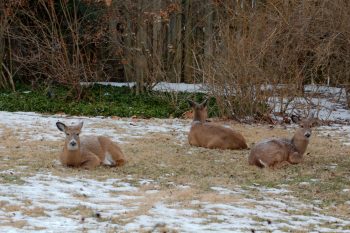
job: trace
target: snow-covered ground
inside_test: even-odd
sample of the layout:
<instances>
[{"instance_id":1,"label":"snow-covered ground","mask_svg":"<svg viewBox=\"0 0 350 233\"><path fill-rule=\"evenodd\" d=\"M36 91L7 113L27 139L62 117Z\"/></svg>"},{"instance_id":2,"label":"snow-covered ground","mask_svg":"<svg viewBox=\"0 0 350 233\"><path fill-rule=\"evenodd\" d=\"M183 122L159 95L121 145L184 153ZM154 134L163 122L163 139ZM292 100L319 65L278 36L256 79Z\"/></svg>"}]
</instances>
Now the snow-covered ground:
<instances>
[{"instance_id":1,"label":"snow-covered ground","mask_svg":"<svg viewBox=\"0 0 350 233\"><path fill-rule=\"evenodd\" d=\"M245 232L253 230L260 231L272 231L277 232L285 228L295 231L300 231L311 228L315 232L350 232L350 230L342 230L344 226L349 226L350 220L345 220L338 218L324 215L319 213L320 209L309 203L304 203L298 200L286 189L273 189L261 187L251 187L244 190L238 187L234 190L218 187L212 187L218 198L231 198L235 201L223 203L194 200L186 204L179 202L168 203L166 196L153 204L148 211L132 218L124 217L142 207L150 197L160 192L156 189L143 192L126 181L115 179L108 179L104 181L99 181L78 177L64 178L47 174L38 174L32 177L24 178L25 184L21 185L10 185L4 184L0 186L0 201L3 205L0 209L0 222L6 226L0 227L2 232L80 232L84 230L90 232L106 232L113 229L119 232L138 232L142 229L150 230L159 225L164 225L171 229L175 229L181 232ZM10 223L25 220L25 225L20 229L11 227ZM42 214L38 216L25 215L26 211L29 211L40 208ZM2 209L12 205L21 206L17 209L9 212ZM87 217L79 214L79 209L87 209L91 212ZM76 210L69 214L63 215L66 209ZM118 223L113 219L126 220L125 224ZM303 210L312 212L305 215ZM254 196L249 192L254 190ZM144 183L140 179L139 184Z\"/></svg>"},{"instance_id":2,"label":"snow-covered ground","mask_svg":"<svg viewBox=\"0 0 350 233\"><path fill-rule=\"evenodd\" d=\"M338 218L322 214L316 203L306 203L294 197L292 192L288 190L288 186L273 189L260 186L228 188L214 186L210 188L217 200L230 200L225 202L196 200L186 201L170 201L169 196L163 193L155 180L139 180L129 176L124 179L108 179L101 181L77 175L73 177L61 177L48 173L38 173L31 176L22 178L23 184L9 184L5 183L0 185L0 232L136 232L149 230L157 232L157 228L164 227L182 232L236 232L265 231L281 232L287 229L294 231L301 231L310 229L314 232L350 232L343 227L350 225L350 220ZM189 128L189 120L173 119L162 120L158 119L149 120L119 119L96 117L92 118L84 117L70 117L59 115L46 115L18 112L14 113L0 112L0 126L11 127L19 139L26 141L52 141L63 140L63 134L56 129L55 123L59 120L68 123L83 121L89 133L108 135L121 143L126 143L134 137L141 137L153 132L172 133L181 143L186 143L186 134ZM320 127L317 131L321 134L334 133L341 136L342 130L346 133L350 132L350 128L338 124L337 128ZM174 192L184 192L191 188L191 184L185 185L173 184ZM21 176L21 171L6 170L1 172L2 176L7 174ZM79 214L79 209L87 209L90 214L83 216ZM36 209L41 210L39 215L26 214ZM150 201L155 194L161 196L154 203ZM20 229L12 225L17 222L23 223ZM350 137L343 137L344 143L350 143ZM152 189L143 188L152 183ZM140 211L140 215L133 215L136 211ZM11 206L18 207L11 210ZM145 208L150 203L149 208ZM67 213L67 209L72 210Z\"/></svg>"},{"instance_id":3,"label":"snow-covered ground","mask_svg":"<svg viewBox=\"0 0 350 233\"><path fill-rule=\"evenodd\" d=\"M56 125L56 121L61 121L68 125L84 122L84 128L88 128L88 130L83 130L83 135L92 135L99 134L107 136L118 142L122 142L126 138L138 138L143 136L148 133L157 132L167 132L172 131L183 132L188 131L190 126L187 121L178 119L168 120L142 120L127 118L117 118L119 119L100 117L70 117L63 115L43 115L30 112L17 112L13 113L0 111L1 124L8 126L17 133L20 139L39 140L55 141L63 139L63 134L58 131Z\"/></svg>"}]
</instances>

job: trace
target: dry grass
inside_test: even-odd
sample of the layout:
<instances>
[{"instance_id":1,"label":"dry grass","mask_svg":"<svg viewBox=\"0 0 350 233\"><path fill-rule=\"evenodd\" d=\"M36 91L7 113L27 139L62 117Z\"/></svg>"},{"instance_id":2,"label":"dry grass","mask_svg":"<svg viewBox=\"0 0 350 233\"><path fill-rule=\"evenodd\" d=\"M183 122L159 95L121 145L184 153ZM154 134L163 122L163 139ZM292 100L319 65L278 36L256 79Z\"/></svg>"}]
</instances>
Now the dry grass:
<instances>
[{"instance_id":1,"label":"dry grass","mask_svg":"<svg viewBox=\"0 0 350 233\"><path fill-rule=\"evenodd\" d=\"M131 218L148 212L152 205L166 197L168 203L181 202L185 205L190 205L190 200L198 200L216 203L230 203L238 201L243 194L231 197L223 195L217 196L211 188L217 186L232 188L240 187L248 189L252 186L263 186L281 188L281 184L288 185L287 189L293 191L293 196L306 201L321 200L319 205L327 213L343 217L349 218L350 212L345 203L350 197L348 192L341 192L350 186L350 148L341 144L338 140L317 135L317 130L312 139L303 163L299 165L291 165L279 170L261 169L249 166L246 161L250 150L236 151L211 150L202 148L190 147L186 141L183 145L173 139L171 133L153 133L139 139L130 139L131 142L121 146L129 161L124 167L118 168L101 167L91 171L63 167L58 163L57 158L63 142L27 141L19 141L16 134L5 128L2 137L3 148L0 155L0 170L13 170L13 172L0 174L0 182L14 183L19 184L22 178L15 171L20 172L21 176L30 176L40 172L48 172L61 177L73 176L77 174L100 180L108 178L117 178L124 179L130 174L135 180L142 179L153 179L157 185L150 184L142 185L138 192L144 192L144 203L134 212L130 212L112 221L119 222L124 222ZM293 130L287 130L281 127L272 127L265 125L243 125L231 124L247 138L249 146L262 139L275 136L290 137ZM76 211L81 212L83 216L91 215L91 210L87 209L69 210L63 214L70 215ZM45 215L44 209L25 209L31 215ZM14 206L0 202L0 208L17 208ZM175 185L190 185L188 189L175 189ZM159 193L145 194L145 190L157 189ZM253 197L255 192L251 191L249 195ZM127 180L130 184L133 180ZM130 202L130 206L136 205ZM140 186L138 182L135 186Z\"/></svg>"}]
</instances>

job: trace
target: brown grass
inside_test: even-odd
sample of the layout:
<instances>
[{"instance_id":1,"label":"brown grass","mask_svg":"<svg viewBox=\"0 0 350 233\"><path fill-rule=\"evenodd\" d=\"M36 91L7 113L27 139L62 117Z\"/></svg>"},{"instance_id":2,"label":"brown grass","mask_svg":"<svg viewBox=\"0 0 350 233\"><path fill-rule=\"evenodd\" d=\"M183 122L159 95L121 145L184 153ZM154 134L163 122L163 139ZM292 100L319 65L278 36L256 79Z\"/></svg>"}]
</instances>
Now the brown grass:
<instances>
[{"instance_id":1,"label":"brown grass","mask_svg":"<svg viewBox=\"0 0 350 233\"><path fill-rule=\"evenodd\" d=\"M279 188L283 184L288 185L287 189L292 191L293 196L306 201L321 200L320 206L327 213L348 218L350 214L345 202L350 199L349 192L341 192L350 186L350 148L331 138L319 136L316 129L307 151L304 163L297 165L291 165L279 170L261 169L249 166L246 161L250 150L235 151L211 150L203 148L191 147L185 141L183 145L174 141L171 133L153 133L138 139L129 139L130 143L122 144L121 147L128 159L128 163L124 166L119 168L101 167L91 171L63 167L57 162L58 154L61 150L62 142L28 141L21 141L9 131L4 130L6 135L2 137L5 148L0 153L0 170L6 170L13 169L15 173L7 173L0 176L1 182L18 183L16 171L20 172L21 176L30 176L40 172L50 172L55 175L64 177L78 175L100 180L108 178L118 178L123 179L129 174L136 180L141 179L153 179L157 185L148 184L140 187L139 193L148 190L157 189L159 193L144 194L144 203L136 212L130 212L113 220L119 222L147 212L157 201L162 201L165 195L167 203L182 202L186 205L192 200L199 200L220 203L231 203L239 200L244 194L230 197L223 195L217 196L211 187L218 186L232 188L240 187L246 189L253 185ZM287 130L282 127L271 127L267 125L238 125L231 122L231 126L241 132L247 139L249 146L262 139L275 136L282 137L288 137L292 135L293 129ZM35 214L45 214L42 209L27 209ZM5 203L1 203L0 208L18 208ZM190 185L187 189L178 189L173 185ZM309 185L301 185L300 182L309 182ZM250 192L249 196L254 198L254 192ZM330 164L337 164L333 169ZM131 207L136 203L129 203ZM6 179L5 175L11 177ZM72 210L66 213L71 214Z\"/></svg>"},{"instance_id":2,"label":"brown grass","mask_svg":"<svg viewBox=\"0 0 350 233\"><path fill-rule=\"evenodd\" d=\"M12 221L8 223L0 223L0 226L9 226L17 228L22 228L27 225L27 221L23 220L18 220L16 221Z\"/></svg>"}]
</instances>

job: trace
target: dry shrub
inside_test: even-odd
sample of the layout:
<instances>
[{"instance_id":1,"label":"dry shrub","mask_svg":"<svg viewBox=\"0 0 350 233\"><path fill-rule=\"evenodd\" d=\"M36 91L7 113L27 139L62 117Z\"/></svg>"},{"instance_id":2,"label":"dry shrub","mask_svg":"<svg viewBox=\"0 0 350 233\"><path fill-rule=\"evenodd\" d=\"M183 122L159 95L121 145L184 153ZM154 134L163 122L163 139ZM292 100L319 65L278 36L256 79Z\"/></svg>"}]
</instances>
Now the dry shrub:
<instances>
[{"instance_id":1,"label":"dry shrub","mask_svg":"<svg viewBox=\"0 0 350 233\"><path fill-rule=\"evenodd\" d=\"M345 0L324 0L320 1L244 0L231 1L225 0L182 0L92 1L78 1L68 0L50 1L42 0L36 1L28 0L14 1L6 0L1 6L2 13L0 36L2 44L0 48L0 57L2 65L1 86L9 89L13 77L22 82L28 80L43 80L48 84L55 82L79 88L80 81L136 81L136 94L152 88L159 81L178 82L198 82L208 84L211 89L211 95L216 96L223 115L240 118L248 115L263 118L270 110L265 103L272 96L278 96L280 101L286 98L288 103L298 96L303 96L303 85L311 83L347 86L349 81L350 39L350 3ZM280 111L285 111L285 105Z\"/></svg>"},{"instance_id":2,"label":"dry shrub","mask_svg":"<svg viewBox=\"0 0 350 233\"><path fill-rule=\"evenodd\" d=\"M216 7L217 28L213 36L215 48L211 57L205 61L199 75L204 75L205 79L212 91L212 95L216 96L223 113L240 117L250 115L260 117L271 111L265 104L270 96L278 96L281 104L283 99L288 103L296 97L304 96L304 85L312 83L337 85L342 84L347 84L349 79L349 55L350 43L349 38L350 28L348 22L350 18L350 6L348 2L343 0L331 1L283 1L271 0L269 1L255 1L256 5L244 4L237 4L231 1L221 1ZM281 105L280 111L285 111L285 106Z\"/></svg>"},{"instance_id":3,"label":"dry shrub","mask_svg":"<svg viewBox=\"0 0 350 233\"><path fill-rule=\"evenodd\" d=\"M12 18L9 29L3 35L8 42L6 45L7 51L5 64L11 64L13 68L12 73L22 82L27 82L32 81L34 85L38 81L45 82L48 86L52 83L58 83L69 86L80 91L80 82L101 80L102 75L104 81L106 77L105 72L108 68L108 53L105 58L99 59L99 52L108 48L99 48L106 42L107 38L104 34L104 29L98 22L98 20L104 21L103 14L101 13L104 9L102 4L98 5L102 8L98 11L96 6L92 6L88 9L85 3L78 1L48 1L41 0L37 1L23 1L23 4L11 5L9 2L6 6L7 11L11 12ZM80 94L78 91L78 98Z\"/></svg>"}]
</instances>

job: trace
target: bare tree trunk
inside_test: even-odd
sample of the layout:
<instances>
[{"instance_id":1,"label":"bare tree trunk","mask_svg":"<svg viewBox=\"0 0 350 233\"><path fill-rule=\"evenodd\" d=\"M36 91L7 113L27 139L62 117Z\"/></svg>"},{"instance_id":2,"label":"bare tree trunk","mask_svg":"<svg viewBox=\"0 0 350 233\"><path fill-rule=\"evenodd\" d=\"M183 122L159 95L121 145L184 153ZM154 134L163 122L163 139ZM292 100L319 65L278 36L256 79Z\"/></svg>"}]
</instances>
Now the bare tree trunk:
<instances>
[{"instance_id":1,"label":"bare tree trunk","mask_svg":"<svg viewBox=\"0 0 350 233\"><path fill-rule=\"evenodd\" d=\"M182 35L183 37L182 30L182 16L180 12L174 11L170 16L169 20L169 24L167 32L167 76L169 77L169 81L176 82L181 82L182 68L183 63L182 58L183 52ZM179 8L181 5L181 0L176 0L174 4L176 4Z\"/></svg>"},{"instance_id":2,"label":"bare tree trunk","mask_svg":"<svg viewBox=\"0 0 350 233\"><path fill-rule=\"evenodd\" d=\"M192 63L192 46L191 42L192 32L192 14L191 16L192 10L192 1L190 0L185 0L184 7L184 25L183 46L183 55L184 59L183 64L183 79L182 81L187 82L191 82L193 81L192 74L193 76Z\"/></svg>"},{"instance_id":3,"label":"bare tree trunk","mask_svg":"<svg viewBox=\"0 0 350 233\"><path fill-rule=\"evenodd\" d=\"M210 67L211 62L213 55L213 15L214 13L212 7L212 0L207 0L207 4L205 8L206 24L204 30L204 61L203 63L204 67ZM203 83L206 80L202 80Z\"/></svg>"},{"instance_id":4,"label":"bare tree trunk","mask_svg":"<svg viewBox=\"0 0 350 233\"><path fill-rule=\"evenodd\" d=\"M13 74L11 60L12 54L11 42L9 38L8 36L8 46L9 47L5 48L5 36L6 32L8 29L8 23L9 21L8 16L5 12L4 6L4 2L2 0L0 3L0 87L5 88L11 88L13 92L14 90L15 92L15 86L13 80ZM6 51L7 50L9 54L8 56L9 64L10 62L9 67L5 65L4 59Z\"/></svg>"},{"instance_id":5,"label":"bare tree trunk","mask_svg":"<svg viewBox=\"0 0 350 233\"><path fill-rule=\"evenodd\" d=\"M122 47L121 40L121 35L117 30L117 24L120 19L120 15L118 7L116 3L112 1L111 1L109 6L108 4L108 13L107 11L109 22L109 33L111 40L111 41L108 53L109 53L111 57L115 57L120 54L119 53ZM113 74L116 76L118 72L116 66L111 67L113 68Z\"/></svg>"},{"instance_id":6,"label":"bare tree trunk","mask_svg":"<svg viewBox=\"0 0 350 233\"><path fill-rule=\"evenodd\" d=\"M143 12L143 5L141 0L140 4L140 13L138 17L137 24L136 41L135 48L136 46L135 57L135 61L134 68L135 66L136 88L136 94L139 94L144 92L144 88L146 72L146 64L147 64L145 55L144 54L144 49L146 45L147 39L147 34L145 28L145 26L143 20L143 15L141 12Z\"/></svg>"},{"instance_id":7,"label":"bare tree trunk","mask_svg":"<svg viewBox=\"0 0 350 233\"><path fill-rule=\"evenodd\" d=\"M167 32L167 67L167 76L169 77L169 81L174 82L181 82L182 69L183 43L182 45L183 40L182 35L183 37L182 28L182 13L181 0L176 0L174 4L175 9L170 15L169 20L169 24Z\"/></svg>"},{"instance_id":8,"label":"bare tree trunk","mask_svg":"<svg viewBox=\"0 0 350 233\"><path fill-rule=\"evenodd\" d=\"M152 72L154 80L152 80L156 82L160 80L161 80L162 74L162 56L163 52L162 50L163 40L162 42L163 37L161 29L162 29L162 21L161 17L159 13L161 9L161 0L154 0L153 9L156 13L156 16L153 23L153 28L152 51L153 49L152 56Z\"/></svg>"},{"instance_id":9,"label":"bare tree trunk","mask_svg":"<svg viewBox=\"0 0 350 233\"><path fill-rule=\"evenodd\" d=\"M124 81L131 82L129 81L134 81L133 78L134 76L132 68L134 63L133 58L133 54L135 54L132 50L133 46L132 33L133 32L131 19L130 21L131 16L127 5L125 5L126 10L127 11L123 12L123 16L125 19L125 25L126 23L124 30L126 31L125 35L122 36L124 37L123 44L123 53L122 62L124 70ZM118 6L115 7L118 8Z\"/></svg>"}]
</instances>

